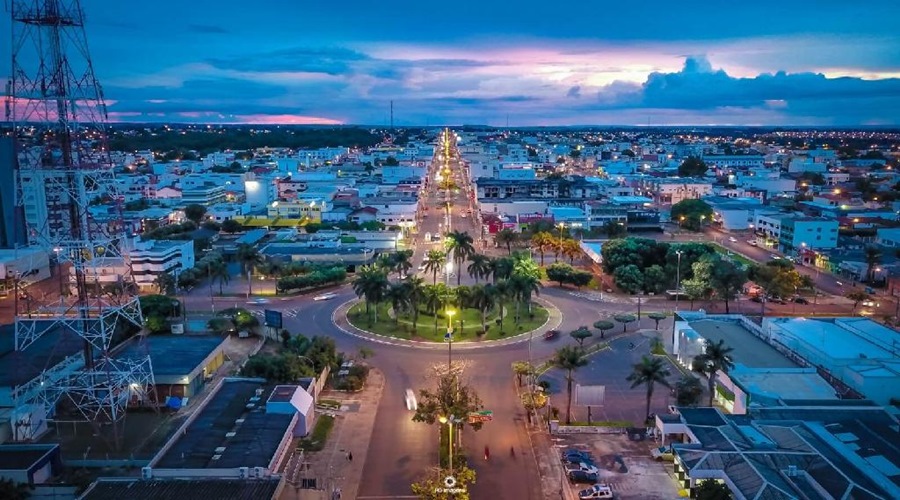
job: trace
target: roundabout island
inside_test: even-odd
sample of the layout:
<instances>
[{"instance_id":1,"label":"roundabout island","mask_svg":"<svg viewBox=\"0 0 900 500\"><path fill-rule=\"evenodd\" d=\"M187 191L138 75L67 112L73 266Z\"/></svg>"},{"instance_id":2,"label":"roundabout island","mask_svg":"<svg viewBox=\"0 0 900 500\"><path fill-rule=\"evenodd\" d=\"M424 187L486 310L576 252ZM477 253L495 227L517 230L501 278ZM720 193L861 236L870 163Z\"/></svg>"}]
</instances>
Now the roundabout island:
<instances>
[{"instance_id":1,"label":"roundabout island","mask_svg":"<svg viewBox=\"0 0 900 500\"><path fill-rule=\"evenodd\" d=\"M551 314L547 308L533 301L528 308L520 304L517 321L516 309L513 305L493 308L484 314L475 308L449 309L436 311L421 307L416 315L408 308L397 314L391 304L381 303L367 307L365 301L359 300L352 304L347 311L346 316L348 323L358 330L383 337L420 342L444 342L449 329L453 332L452 339L453 343L491 341L507 339L532 332L546 325Z\"/></svg>"}]
</instances>

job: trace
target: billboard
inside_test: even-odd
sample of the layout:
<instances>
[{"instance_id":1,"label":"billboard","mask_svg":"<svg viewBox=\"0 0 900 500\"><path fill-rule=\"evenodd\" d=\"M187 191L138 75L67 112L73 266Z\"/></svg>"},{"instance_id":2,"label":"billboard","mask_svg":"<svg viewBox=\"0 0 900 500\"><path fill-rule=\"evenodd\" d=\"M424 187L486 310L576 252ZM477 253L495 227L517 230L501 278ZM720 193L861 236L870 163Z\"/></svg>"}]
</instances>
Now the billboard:
<instances>
[{"instance_id":1,"label":"billboard","mask_svg":"<svg viewBox=\"0 0 900 500\"><path fill-rule=\"evenodd\" d=\"M282 319L282 314L280 311L270 310L266 309L264 314L265 322L265 326L279 329L283 327Z\"/></svg>"}]
</instances>

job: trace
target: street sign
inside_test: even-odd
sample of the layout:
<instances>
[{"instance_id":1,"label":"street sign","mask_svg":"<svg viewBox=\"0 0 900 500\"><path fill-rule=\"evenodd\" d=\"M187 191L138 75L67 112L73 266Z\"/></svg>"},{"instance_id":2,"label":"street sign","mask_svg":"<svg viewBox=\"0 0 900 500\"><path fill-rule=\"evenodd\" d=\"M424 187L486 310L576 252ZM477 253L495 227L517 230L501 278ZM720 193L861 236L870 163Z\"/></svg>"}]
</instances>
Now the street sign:
<instances>
[{"instance_id":1,"label":"street sign","mask_svg":"<svg viewBox=\"0 0 900 500\"><path fill-rule=\"evenodd\" d=\"M453 338L452 337L452 332L446 332L443 339L446 342L452 342Z\"/></svg>"},{"instance_id":2,"label":"street sign","mask_svg":"<svg viewBox=\"0 0 900 500\"><path fill-rule=\"evenodd\" d=\"M468 414L468 421L470 424L475 423L479 423L488 422L492 421L493 415L493 411L480 411Z\"/></svg>"},{"instance_id":3,"label":"street sign","mask_svg":"<svg viewBox=\"0 0 900 500\"><path fill-rule=\"evenodd\" d=\"M265 324L267 327L278 328L282 328L283 323L283 319L281 311L270 310L266 309L264 314L265 320Z\"/></svg>"}]
</instances>

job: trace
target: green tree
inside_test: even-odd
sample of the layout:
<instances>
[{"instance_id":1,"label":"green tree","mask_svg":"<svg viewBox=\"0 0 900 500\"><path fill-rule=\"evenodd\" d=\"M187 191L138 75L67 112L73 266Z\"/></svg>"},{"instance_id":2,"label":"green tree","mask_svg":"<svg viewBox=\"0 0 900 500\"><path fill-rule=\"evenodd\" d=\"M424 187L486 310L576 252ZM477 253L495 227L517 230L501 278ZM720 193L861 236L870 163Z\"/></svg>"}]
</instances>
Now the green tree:
<instances>
[{"instance_id":1,"label":"green tree","mask_svg":"<svg viewBox=\"0 0 900 500\"><path fill-rule=\"evenodd\" d=\"M611 221L607 221L601 228L601 232L611 239L618 238L623 236L627 234L627 228L624 223L620 222Z\"/></svg>"},{"instance_id":2,"label":"green tree","mask_svg":"<svg viewBox=\"0 0 900 500\"><path fill-rule=\"evenodd\" d=\"M205 206L197 204L189 204L184 209L184 213L186 218L191 221L195 224L199 224L205 214L206 214L207 210Z\"/></svg>"},{"instance_id":3,"label":"green tree","mask_svg":"<svg viewBox=\"0 0 900 500\"><path fill-rule=\"evenodd\" d=\"M243 273L245 273L247 280L248 290L247 295L248 297L252 295L252 276L255 266L263 262L263 258L256 247L246 244L238 244L236 255L238 260L241 264Z\"/></svg>"},{"instance_id":4,"label":"green tree","mask_svg":"<svg viewBox=\"0 0 900 500\"><path fill-rule=\"evenodd\" d=\"M794 293L800 287L800 276L790 262L781 259L769 261L764 265L757 265L750 268L749 278L762 288L764 292L763 298L766 299L775 296L782 297L786 297ZM762 309L761 314L764 314L764 309L765 299L761 303Z\"/></svg>"},{"instance_id":5,"label":"green tree","mask_svg":"<svg viewBox=\"0 0 900 500\"><path fill-rule=\"evenodd\" d=\"M385 295L389 282L386 274L384 270L376 266L362 266L359 270L352 284L355 293L359 298L363 298L365 301L366 314L370 321L377 321L377 306L385 299ZM374 318L370 317L370 306L374 304Z\"/></svg>"},{"instance_id":6,"label":"green tree","mask_svg":"<svg viewBox=\"0 0 900 500\"><path fill-rule=\"evenodd\" d=\"M424 270L432 274L433 276L433 284L437 283L436 279L439 272L443 272L446 264L447 254L441 250L435 249L430 249L427 253L424 261L423 262Z\"/></svg>"},{"instance_id":7,"label":"green tree","mask_svg":"<svg viewBox=\"0 0 900 500\"><path fill-rule=\"evenodd\" d=\"M861 302L865 301L870 299L870 295L862 291L850 291L844 296L847 298L853 300L854 304L852 310L854 312Z\"/></svg>"},{"instance_id":8,"label":"green tree","mask_svg":"<svg viewBox=\"0 0 900 500\"><path fill-rule=\"evenodd\" d=\"M399 162L396 158L392 156L389 156L385 159L384 164L386 166L398 166Z\"/></svg>"},{"instance_id":9,"label":"green tree","mask_svg":"<svg viewBox=\"0 0 900 500\"><path fill-rule=\"evenodd\" d=\"M867 246L864 255L867 266L866 279L871 284L874 280L874 271L876 266L881 263L883 252L876 246Z\"/></svg>"},{"instance_id":10,"label":"green tree","mask_svg":"<svg viewBox=\"0 0 900 500\"><path fill-rule=\"evenodd\" d=\"M504 228L497 232L494 237L494 241L497 246L505 246L508 252L510 256L512 252L511 248L518 240L518 234L510 229Z\"/></svg>"},{"instance_id":11,"label":"green tree","mask_svg":"<svg viewBox=\"0 0 900 500\"><path fill-rule=\"evenodd\" d=\"M394 323L398 325L400 316L404 310L408 307L409 303L407 289L403 283L398 283L388 283L387 287L384 293L384 300L390 304L394 313Z\"/></svg>"},{"instance_id":12,"label":"green tree","mask_svg":"<svg viewBox=\"0 0 900 500\"><path fill-rule=\"evenodd\" d=\"M713 214L711 206L704 201L699 199L685 199L673 205L671 209L671 217L673 221L677 222L683 227L696 231L700 230L703 222L711 222Z\"/></svg>"},{"instance_id":13,"label":"green tree","mask_svg":"<svg viewBox=\"0 0 900 500\"><path fill-rule=\"evenodd\" d=\"M495 286L490 283L485 285L476 285L470 288L470 305L479 311L481 318L482 332L487 333L487 314L495 307L497 294Z\"/></svg>"},{"instance_id":14,"label":"green tree","mask_svg":"<svg viewBox=\"0 0 900 500\"><path fill-rule=\"evenodd\" d=\"M696 500L730 500L734 498L728 486L723 482L713 479L706 479L700 481L694 489Z\"/></svg>"},{"instance_id":15,"label":"green tree","mask_svg":"<svg viewBox=\"0 0 900 500\"><path fill-rule=\"evenodd\" d=\"M722 259L715 253L702 257L710 262L709 286L713 289L718 297L724 301L726 315L730 313L729 305L731 301L735 300L742 289L748 280L748 273L745 267L732 261Z\"/></svg>"},{"instance_id":16,"label":"green tree","mask_svg":"<svg viewBox=\"0 0 900 500\"><path fill-rule=\"evenodd\" d=\"M613 317L615 321L623 324L623 332L627 332L627 326L629 323L637 321L636 316L631 314L618 314Z\"/></svg>"},{"instance_id":17,"label":"green tree","mask_svg":"<svg viewBox=\"0 0 900 500\"><path fill-rule=\"evenodd\" d=\"M697 277L681 281L681 289L686 296L688 297L690 305L690 309L693 310L695 301L708 298L710 293L710 289L709 284Z\"/></svg>"},{"instance_id":18,"label":"green tree","mask_svg":"<svg viewBox=\"0 0 900 500\"><path fill-rule=\"evenodd\" d=\"M176 281L173 275L168 272L163 272L158 275L154 281L157 289L160 294L169 295L173 294L175 289Z\"/></svg>"},{"instance_id":19,"label":"green tree","mask_svg":"<svg viewBox=\"0 0 900 500\"><path fill-rule=\"evenodd\" d=\"M511 255L506 257L503 257L492 259L491 263L493 280L495 283L499 280L508 280L512 275L515 264L515 261Z\"/></svg>"},{"instance_id":20,"label":"green tree","mask_svg":"<svg viewBox=\"0 0 900 500\"><path fill-rule=\"evenodd\" d=\"M483 403L473 388L459 381L458 377L450 372L439 377L435 389L421 389L416 412L412 418L413 422L421 422L432 425L441 417L455 416L462 419L472 413L483 410ZM479 422L473 423L464 420L458 424L461 429L468 426L475 430L480 430L483 424Z\"/></svg>"},{"instance_id":21,"label":"green tree","mask_svg":"<svg viewBox=\"0 0 900 500\"><path fill-rule=\"evenodd\" d=\"M601 334L601 339L605 338L605 331L610 330L614 328L614 323L610 321L606 320L598 320L593 324L594 328L600 330Z\"/></svg>"},{"instance_id":22,"label":"green tree","mask_svg":"<svg viewBox=\"0 0 900 500\"><path fill-rule=\"evenodd\" d=\"M727 373L734 367L733 358L731 354L733 349L725 345L724 340L720 340L716 343L706 341L704 345L704 352L693 359L692 370L702 374L708 377L709 404L710 408L713 404L717 374L721 371Z\"/></svg>"},{"instance_id":23,"label":"green tree","mask_svg":"<svg viewBox=\"0 0 900 500\"><path fill-rule=\"evenodd\" d=\"M555 239L551 234L542 231L537 233L532 236L530 242L533 249L537 250L540 256L540 266L543 267L544 263L545 252L553 248L555 244Z\"/></svg>"},{"instance_id":24,"label":"green tree","mask_svg":"<svg viewBox=\"0 0 900 500\"><path fill-rule=\"evenodd\" d=\"M462 265L475 251L474 246L474 242L470 234L466 232L452 231L447 236L449 242L449 246L448 250L452 252L454 260L456 264L457 274L457 286L461 284Z\"/></svg>"},{"instance_id":25,"label":"green tree","mask_svg":"<svg viewBox=\"0 0 900 500\"><path fill-rule=\"evenodd\" d=\"M423 279L414 275L407 277L403 284L405 288L405 293L407 302L412 313L413 327L413 333L417 333L417 328L419 313L419 309L425 298L425 285Z\"/></svg>"},{"instance_id":26,"label":"green tree","mask_svg":"<svg viewBox=\"0 0 900 500\"><path fill-rule=\"evenodd\" d=\"M513 296L516 300L515 305L515 322L518 326L520 322L519 306L522 304L526 305L526 310L530 313L531 302L533 294L539 294L540 286L540 280L531 273L521 273L515 272L508 282Z\"/></svg>"},{"instance_id":27,"label":"green tree","mask_svg":"<svg viewBox=\"0 0 900 500\"><path fill-rule=\"evenodd\" d=\"M572 391L574 380L574 374L579 368L588 365L588 360L583 358L579 349L572 346L566 346L557 350L552 360L553 365L566 373L565 378L567 386L567 394L566 425L571 424L571 413Z\"/></svg>"},{"instance_id":28,"label":"green tree","mask_svg":"<svg viewBox=\"0 0 900 500\"><path fill-rule=\"evenodd\" d=\"M157 315L153 315L145 317L145 326L149 332L154 333L161 333L165 332L169 330L169 325L167 321L164 317Z\"/></svg>"},{"instance_id":29,"label":"green tree","mask_svg":"<svg viewBox=\"0 0 900 500\"><path fill-rule=\"evenodd\" d=\"M633 372L625 379L632 383L631 388L633 389L641 385L646 385L646 408L645 415L649 420L650 410L650 406L655 385L658 384L671 389L671 386L667 379L671 374L669 370L663 363L663 359L658 357L653 357L643 356L641 362L633 365Z\"/></svg>"},{"instance_id":30,"label":"green tree","mask_svg":"<svg viewBox=\"0 0 900 500\"><path fill-rule=\"evenodd\" d=\"M394 253L392 257L393 263L393 271L398 273L398 278L403 279L412 267L412 262L413 250L401 250Z\"/></svg>"},{"instance_id":31,"label":"green tree","mask_svg":"<svg viewBox=\"0 0 900 500\"><path fill-rule=\"evenodd\" d=\"M698 404L702 396L703 390L702 383L698 378L691 375L683 375L677 383L675 388L676 394L676 401L678 406L694 406Z\"/></svg>"},{"instance_id":32,"label":"green tree","mask_svg":"<svg viewBox=\"0 0 900 500\"><path fill-rule=\"evenodd\" d=\"M642 290L644 283L644 276L639 267L633 264L615 268L613 275L615 285L624 291L634 294Z\"/></svg>"},{"instance_id":33,"label":"green tree","mask_svg":"<svg viewBox=\"0 0 900 500\"><path fill-rule=\"evenodd\" d=\"M583 349L585 341L589 338L593 336L593 334L586 326L582 326L577 329L570 332L570 336L578 343L579 347Z\"/></svg>"},{"instance_id":34,"label":"green tree","mask_svg":"<svg viewBox=\"0 0 900 500\"><path fill-rule=\"evenodd\" d=\"M655 329L659 331L659 322L667 317L667 314L660 312L652 312L647 315L647 317L655 321Z\"/></svg>"},{"instance_id":35,"label":"green tree","mask_svg":"<svg viewBox=\"0 0 900 500\"><path fill-rule=\"evenodd\" d=\"M678 173L679 177L704 177L709 167L702 159L695 157L687 157L678 168Z\"/></svg>"},{"instance_id":36,"label":"green tree","mask_svg":"<svg viewBox=\"0 0 900 500\"><path fill-rule=\"evenodd\" d=\"M525 361L517 361L512 364L513 370L516 376L517 384L520 388L523 384L523 377L532 375L534 372L534 367L529 363Z\"/></svg>"},{"instance_id":37,"label":"green tree","mask_svg":"<svg viewBox=\"0 0 900 500\"><path fill-rule=\"evenodd\" d=\"M445 297L447 293L446 286L442 283L438 284L430 285L425 285L423 296L423 303L428 313L432 315L434 320L434 333L437 334L439 314L445 303Z\"/></svg>"},{"instance_id":38,"label":"green tree","mask_svg":"<svg viewBox=\"0 0 900 500\"><path fill-rule=\"evenodd\" d=\"M644 290L656 294L662 293L667 289L668 277L666 271L662 266L654 264L644 270L643 276Z\"/></svg>"},{"instance_id":39,"label":"green tree","mask_svg":"<svg viewBox=\"0 0 900 500\"><path fill-rule=\"evenodd\" d=\"M232 234L243 230L242 224L237 221L233 219L227 219L221 223L221 230L227 233Z\"/></svg>"},{"instance_id":40,"label":"green tree","mask_svg":"<svg viewBox=\"0 0 900 500\"><path fill-rule=\"evenodd\" d=\"M466 268L469 275L474 278L477 284L480 278L487 279L490 275L490 258L481 254L474 253L469 256L469 266Z\"/></svg>"},{"instance_id":41,"label":"green tree","mask_svg":"<svg viewBox=\"0 0 900 500\"><path fill-rule=\"evenodd\" d=\"M565 283L571 282L574 269L571 265L561 262L555 262L546 268L546 272L547 278L551 281L557 282L561 286Z\"/></svg>"}]
</instances>

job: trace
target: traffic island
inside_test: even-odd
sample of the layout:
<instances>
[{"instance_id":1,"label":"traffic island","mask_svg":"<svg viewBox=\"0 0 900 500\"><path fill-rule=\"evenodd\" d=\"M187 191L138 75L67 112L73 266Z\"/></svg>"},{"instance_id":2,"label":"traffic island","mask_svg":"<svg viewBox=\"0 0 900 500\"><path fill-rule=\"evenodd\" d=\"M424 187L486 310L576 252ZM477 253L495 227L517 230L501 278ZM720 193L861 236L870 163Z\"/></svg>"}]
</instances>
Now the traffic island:
<instances>
[{"instance_id":1,"label":"traffic island","mask_svg":"<svg viewBox=\"0 0 900 500\"><path fill-rule=\"evenodd\" d=\"M412 314L408 313L395 314L389 304L370 305L367 313L364 301L358 301L349 307L346 314L347 322L357 330L381 336L404 340L426 342L443 342L448 328L448 322L452 322L453 338L454 343L463 342L496 341L506 339L527 333L542 327L547 323L551 313L543 306L533 302L529 310L520 305L519 322L515 320L516 313L514 305L503 308L503 318L495 312L488 314L483 325L481 314L478 310L466 308L455 312L449 318L444 311L433 314L423 309L419 313L414 327Z\"/></svg>"}]
</instances>

